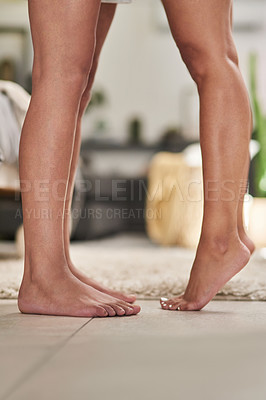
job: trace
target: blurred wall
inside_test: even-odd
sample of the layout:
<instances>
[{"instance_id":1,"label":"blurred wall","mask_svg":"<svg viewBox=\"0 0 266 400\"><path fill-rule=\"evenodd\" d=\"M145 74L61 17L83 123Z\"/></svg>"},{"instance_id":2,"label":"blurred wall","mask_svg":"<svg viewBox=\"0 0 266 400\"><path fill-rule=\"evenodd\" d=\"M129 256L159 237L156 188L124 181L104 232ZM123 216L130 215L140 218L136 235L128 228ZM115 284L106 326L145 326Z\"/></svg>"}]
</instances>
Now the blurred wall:
<instances>
[{"instance_id":1,"label":"blurred wall","mask_svg":"<svg viewBox=\"0 0 266 400\"><path fill-rule=\"evenodd\" d=\"M157 140L165 128L175 125L182 125L185 129L187 136L197 137L197 99L195 86L191 80L167 28L163 10L159 0L134 0L132 5L119 5L111 31L104 49L96 81L96 87L104 89L109 99L108 104L103 110L101 118L108 119L110 135L118 140L125 140L127 136L127 128L128 120L135 116L139 116L143 119L145 130L145 141L150 142ZM252 51L256 51L259 55L259 88L260 96L266 108L266 33L265 23L266 19L266 0L235 0L235 20L236 24L235 37L239 51L241 67L248 84L248 54ZM28 29L27 0L0 0L0 27L11 26L19 26ZM14 54L15 58L19 58L20 46L18 37L13 39L5 34L0 34L0 57L7 54ZM32 59L29 35L28 41L23 48L23 56L19 62L20 69L24 75L30 72ZM86 116L83 126L83 133L85 137L90 131L90 116ZM22 85L24 80L20 75Z\"/></svg>"}]
</instances>

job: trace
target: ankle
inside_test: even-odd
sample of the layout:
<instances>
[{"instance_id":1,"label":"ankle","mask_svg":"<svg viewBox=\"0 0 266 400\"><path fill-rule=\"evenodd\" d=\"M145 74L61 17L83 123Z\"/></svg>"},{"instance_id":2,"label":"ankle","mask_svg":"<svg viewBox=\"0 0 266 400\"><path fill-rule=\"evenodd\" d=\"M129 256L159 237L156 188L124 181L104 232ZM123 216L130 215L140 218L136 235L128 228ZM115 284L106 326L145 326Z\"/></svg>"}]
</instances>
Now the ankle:
<instances>
[{"instance_id":1,"label":"ankle","mask_svg":"<svg viewBox=\"0 0 266 400\"><path fill-rule=\"evenodd\" d=\"M63 256L59 257L53 255L53 257L47 256L42 254L42 256L36 253L28 253L28 251L25 255L24 268L24 280L29 283L36 284L47 282L48 284L55 279L62 278L68 270L66 261Z\"/></svg>"},{"instance_id":2,"label":"ankle","mask_svg":"<svg viewBox=\"0 0 266 400\"><path fill-rule=\"evenodd\" d=\"M231 251L232 248L239 245L239 238L236 232L231 232L233 233L220 233L210 234L202 233L199 245L199 247L203 247L207 253L213 256L218 257L224 256L226 254Z\"/></svg>"}]
</instances>

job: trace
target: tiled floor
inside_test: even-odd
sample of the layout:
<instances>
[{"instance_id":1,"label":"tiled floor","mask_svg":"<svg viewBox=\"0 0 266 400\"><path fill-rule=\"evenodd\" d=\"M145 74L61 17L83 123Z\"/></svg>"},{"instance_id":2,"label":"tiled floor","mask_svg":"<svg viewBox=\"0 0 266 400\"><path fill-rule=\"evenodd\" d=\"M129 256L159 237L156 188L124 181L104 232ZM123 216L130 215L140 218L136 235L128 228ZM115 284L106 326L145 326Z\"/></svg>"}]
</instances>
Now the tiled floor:
<instances>
[{"instance_id":1,"label":"tiled floor","mask_svg":"<svg viewBox=\"0 0 266 400\"><path fill-rule=\"evenodd\" d=\"M19 314L14 301L0 301L0 399L21 400L72 400L76 399L123 400L191 399L218 400L222 399L235 400L266 400L266 303L248 302L229 302L214 301L203 311L189 313L162 311L156 301L142 301L142 314L135 317L124 318L94 319L35 316L28 316Z\"/></svg>"}]
</instances>

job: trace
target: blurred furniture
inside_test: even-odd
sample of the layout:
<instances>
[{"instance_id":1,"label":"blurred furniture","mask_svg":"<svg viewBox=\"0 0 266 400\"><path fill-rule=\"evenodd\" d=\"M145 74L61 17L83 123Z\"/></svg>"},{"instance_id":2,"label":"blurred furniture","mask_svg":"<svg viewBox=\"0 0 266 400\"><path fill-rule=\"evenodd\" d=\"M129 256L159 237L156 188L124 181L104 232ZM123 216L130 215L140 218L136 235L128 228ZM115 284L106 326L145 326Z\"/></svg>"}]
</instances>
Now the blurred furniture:
<instances>
[{"instance_id":1,"label":"blurred furniture","mask_svg":"<svg viewBox=\"0 0 266 400\"><path fill-rule=\"evenodd\" d=\"M10 189L6 189L0 188L0 237L7 239L13 239L16 232L19 227L22 223L22 209L21 205L20 196L18 192L14 190Z\"/></svg>"},{"instance_id":2,"label":"blurred furniture","mask_svg":"<svg viewBox=\"0 0 266 400\"><path fill-rule=\"evenodd\" d=\"M81 183L76 185L84 199L84 206L77 225L74 235L74 239L91 239L96 237L100 237L123 231L145 231L145 206L147 182L147 169L151 158L157 150L157 146L137 146L125 144L120 144L106 141L100 142L87 140L82 143L80 168L81 174Z\"/></svg>"},{"instance_id":3,"label":"blurred furniture","mask_svg":"<svg viewBox=\"0 0 266 400\"><path fill-rule=\"evenodd\" d=\"M150 162L154 154L163 150L182 151L190 143L184 140L175 143L164 141L164 142L152 145L144 145L121 144L107 141L103 142L90 140L87 140L82 143L80 168L81 174L81 181L76 183L76 187L83 199L84 205L81 214L77 213L78 223L76 220L76 228L72 238L82 240L105 236L113 233L130 231L137 232L145 232L145 214L147 190L147 176Z\"/></svg>"},{"instance_id":4,"label":"blurred furniture","mask_svg":"<svg viewBox=\"0 0 266 400\"><path fill-rule=\"evenodd\" d=\"M150 238L157 243L163 245L174 245L193 248L197 245L200 234L203 210L202 167L188 165L184 153L174 154L163 152L155 155L151 163L148 178L149 183L148 188L146 219L147 231Z\"/></svg>"}]
</instances>

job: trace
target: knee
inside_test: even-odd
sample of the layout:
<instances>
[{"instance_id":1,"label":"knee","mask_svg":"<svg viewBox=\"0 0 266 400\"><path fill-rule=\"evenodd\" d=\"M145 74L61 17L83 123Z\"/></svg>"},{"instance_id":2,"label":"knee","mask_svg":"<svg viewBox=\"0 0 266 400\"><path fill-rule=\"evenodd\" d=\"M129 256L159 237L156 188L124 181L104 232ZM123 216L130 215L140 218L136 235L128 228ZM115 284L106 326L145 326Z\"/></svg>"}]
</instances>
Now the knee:
<instances>
[{"instance_id":1,"label":"knee","mask_svg":"<svg viewBox=\"0 0 266 400\"><path fill-rule=\"evenodd\" d=\"M53 64L52 60L48 62L42 62L34 61L32 76L32 83L33 93L36 88L45 86L47 90L53 90L62 92L62 90L70 92L74 95L81 96L87 88L92 61L89 57L85 57L79 60L75 59L71 60L61 60Z\"/></svg>"},{"instance_id":2,"label":"knee","mask_svg":"<svg viewBox=\"0 0 266 400\"><path fill-rule=\"evenodd\" d=\"M215 44L213 46L202 43L184 43L179 47L182 58L186 65L193 79L199 88L206 78L222 76L224 73L228 73L228 68L238 67L238 56L234 44L232 43L220 47Z\"/></svg>"}]
</instances>

